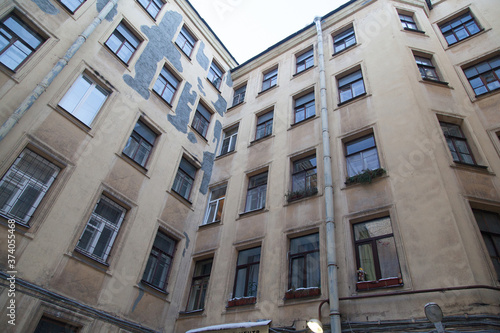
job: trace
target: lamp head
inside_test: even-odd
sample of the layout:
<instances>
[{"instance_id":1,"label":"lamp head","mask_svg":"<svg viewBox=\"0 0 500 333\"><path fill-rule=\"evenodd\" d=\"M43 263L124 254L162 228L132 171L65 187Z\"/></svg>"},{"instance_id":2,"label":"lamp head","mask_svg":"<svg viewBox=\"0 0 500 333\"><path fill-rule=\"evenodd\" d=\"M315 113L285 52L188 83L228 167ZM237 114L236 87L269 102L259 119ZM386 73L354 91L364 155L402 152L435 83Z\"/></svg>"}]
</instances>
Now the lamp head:
<instances>
[{"instance_id":1,"label":"lamp head","mask_svg":"<svg viewBox=\"0 0 500 333\"><path fill-rule=\"evenodd\" d=\"M307 326L315 333L323 333L323 328L321 322L317 319L311 319L307 322Z\"/></svg>"}]
</instances>

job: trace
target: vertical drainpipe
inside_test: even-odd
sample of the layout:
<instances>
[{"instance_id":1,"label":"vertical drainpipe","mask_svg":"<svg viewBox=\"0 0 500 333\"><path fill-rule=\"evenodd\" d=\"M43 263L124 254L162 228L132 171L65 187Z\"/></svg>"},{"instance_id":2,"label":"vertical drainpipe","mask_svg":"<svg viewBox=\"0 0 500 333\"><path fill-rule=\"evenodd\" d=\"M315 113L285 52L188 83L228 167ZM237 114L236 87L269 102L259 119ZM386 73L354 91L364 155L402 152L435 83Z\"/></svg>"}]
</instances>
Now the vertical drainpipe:
<instances>
[{"instance_id":1,"label":"vertical drainpipe","mask_svg":"<svg viewBox=\"0 0 500 333\"><path fill-rule=\"evenodd\" d=\"M320 87L321 118L322 122L323 161L324 167L324 184L326 220L326 239L328 270L328 284L329 296L331 333L341 333L341 324L339 308L338 281L335 238L334 214L333 191L332 168L330 142L327 102L326 95L327 95L326 84L324 58L322 30L321 25L321 17L316 17L314 20L317 32L318 48Z\"/></svg>"},{"instance_id":2,"label":"vertical drainpipe","mask_svg":"<svg viewBox=\"0 0 500 333\"><path fill-rule=\"evenodd\" d=\"M118 2L118 0L110 0L94 19L92 23L83 31L68 49L65 54L42 80L29 95L24 100L9 118L4 123L0 128L0 141L4 139L5 137L16 124L41 95L43 94L53 81L85 42L99 24L103 21L106 16Z\"/></svg>"}]
</instances>

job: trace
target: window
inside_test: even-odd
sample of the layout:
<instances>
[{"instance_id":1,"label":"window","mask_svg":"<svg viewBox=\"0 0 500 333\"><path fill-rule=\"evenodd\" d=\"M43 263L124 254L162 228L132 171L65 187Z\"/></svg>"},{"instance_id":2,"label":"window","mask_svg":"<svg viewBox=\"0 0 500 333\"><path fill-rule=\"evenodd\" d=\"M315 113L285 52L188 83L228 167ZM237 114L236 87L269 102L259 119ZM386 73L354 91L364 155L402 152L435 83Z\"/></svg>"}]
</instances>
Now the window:
<instances>
[{"instance_id":1,"label":"window","mask_svg":"<svg viewBox=\"0 0 500 333\"><path fill-rule=\"evenodd\" d=\"M320 264L319 241L319 234L317 233L290 239L289 266L289 289L320 287Z\"/></svg>"},{"instance_id":2,"label":"window","mask_svg":"<svg viewBox=\"0 0 500 333\"><path fill-rule=\"evenodd\" d=\"M233 102L233 106L237 105L244 102L245 95L246 91L246 85L243 86L235 90L234 93Z\"/></svg>"},{"instance_id":3,"label":"window","mask_svg":"<svg viewBox=\"0 0 500 333\"><path fill-rule=\"evenodd\" d=\"M353 225L355 248L357 263L357 268L362 268L365 274L365 281L373 281L382 279L399 278L401 274L399 264L390 218L386 217Z\"/></svg>"},{"instance_id":4,"label":"window","mask_svg":"<svg viewBox=\"0 0 500 333\"><path fill-rule=\"evenodd\" d=\"M163 67L159 75L157 80L154 85L153 90L159 95L169 104L171 104L175 93L177 90L180 81L167 69Z\"/></svg>"},{"instance_id":5,"label":"window","mask_svg":"<svg viewBox=\"0 0 500 333\"><path fill-rule=\"evenodd\" d=\"M292 192L302 192L306 194L312 194L317 192L317 163L315 154L307 157L297 160L293 162L292 179Z\"/></svg>"},{"instance_id":6,"label":"window","mask_svg":"<svg viewBox=\"0 0 500 333\"><path fill-rule=\"evenodd\" d=\"M315 116L315 102L314 91L302 96L295 99L294 119L296 123L300 122L304 120Z\"/></svg>"},{"instance_id":7,"label":"window","mask_svg":"<svg viewBox=\"0 0 500 333\"><path fill-rule=\"evenodd\" d=\"M254 140L258 140L264 137L268 136L272 134L273 118L274 111L271 111L259 116L258 115L257 122L256 135L256 139Z\"/></svg>"},{"instance_id":8,"label":"window","mask_svg":"<svg viewBox=\"0 0 500 333\"><path fill-rule=\"evenodd\" d=\"M365 93L365 88L361 70L358 70L355 72L338 79L340 104L350 100Z\"/></svg>"},{"instance_id":9,"label":"window","mask_svg":"<svg viewBox=\"0 0 500 333\"><path fill-rule=\"evenodd\" d=\"M118 26L106 42L107 47L120 58L123 62L127 64L139 45L141 41L129 30L122 21Z\"/></svg>"},{"instance_id":10,"label":"window","mask_svg":"<svg viewBox=\"0 0 500 333\"><path fill-rule=\"evenodd\" d=\"M251 177L250 176L249 181L247 194L246 201L245 212L261 209L265 207L266 198L267 184L268 173L267 171Z\"/></svg>"},{"instance_id":11,"label":"window","mask_svg":"<svg viewBox=\"0 0 500 333\"><path fill-rule=\"evenodd\" d=\"M257 293L258 283L259 267L260 263L261 247L250 248L239 252L238 256L233 297L256 297Z\"/></svg>"},{"instance_id":12,"label":"window","mask_svg":"<svg viewBox=\"0 0 500 333\"><path fill-rule=\"evenodd\" d=\"M490 257L497 274L499 281L500 279L500 218L499 214L485 211L481 210L473 209L474 216L477 223Z\"/></svg>"},{"instance_id":13,"label":"window","mask_svg":"<svg viewBox=\"0 0 500 333\"><path fill-rule=\"evenodd\" d=\"M157 16L163 5L163 2L160 0L137 0L141 5L148 13L152 18L156 19Z\"/></svg>"},{"instance_id":14,"label":"window","mask_svg":"<svg viewBox=\"0 0 500 333\"><path fill-rule=\"evenodd\" d=\"M176 40L176 43L187 56L190 57L193 49L196 42L196 40L192 35L186 28L187 27L183 26Z\"/></svg>"},{"instance_id":15,"label":"window","mask_svg":"<svg viewBox=\"0 0 500 333\"><path fill-rule=\"evenodd\" d=\"M81 7L81 5L86 1L84 0L58 0L65 8L73 14L77 9Z\"/></svg>"},{"instance_id":16,"label":"window","mask_svg":"<svg viewBox=\"0 0 500 333\"><path fill-rule=\"evenodd\" d=\"M145 166L151 153L153 147L157 136L152 130L141 121L138 121L136 124L132 133L128 140L123 152L125 155L129 157L143 167Z\"/></svg>"},{"instance_id":17,"label":"window","mask_svg":"<svg viewBox=\"0 0 500 333\"><path fill-rule=\"evenodd\" d=\"M52 184L61 169L41 156L28 149L24 149L19 156L0 181L0 213L8 218L12 218L21 223L27 224L38 206Z\"/></svg>"},{"instance_id":18,"label":"window","mask_svg":"<svg viewBox=\"0 0 500 333\"><path fill-rule=\"evenodd\" d=\"M496 56L480 63L476 65L464 69L465 74L476 95L477 96L485 94L491 92L500 88L500 56Z\"/></svg>"},{"instance_id":19,"label":"window","mask_svg":"<svg viewBox=\"0 0 500 333\"><path fill-rule=\"evenodd\" d=\"M11 13L1 20L0 25L0 62L8 68L13 71L19 68L24 61L28 59L39 47L45 40L41 35L37 33L20 19L17 15Z\"/></svg>"},{"instance_id":20,"label":"window","mask_svg":"<svg viewBox=\"0 0 500 333\"><path fill-rule=\"evenodd\" d=\"M422 79L432 80L436 81L440 81L440 80L435 67L432 62L431 58L428 58L414 55L416 63L421 75Z\"/></svg>"},{"instance_id":21,"label":"window","mask_svg":"<svg viewBox=\"0 0 500 333\"><path fill-rule=\"evenodd\" d=\"M236 125L224 131L224 137L221 150L220 155L224 155L235 150L236 141L239 127L240 126Z\"/></svg>"},{"instance_id":22,"label":"window","mask_svg":"<svg viewBox=\"0 0 500 333\"><path fill-rule=\"evenodd\" d=\"M380 168L377 150L373 134L348 142L345 144L346 150L346 157L348 177L352 177L361 173L367 170L374 170Z\"/></svg>"},{"instance_id":23,"label":"window","mask_svg":"<svg viewBox=\"0 0 500 333\"><path fill-rule=\"evenodd\" d=\"M262 91L264 91L271 88L272 87L277 85L278 69L279 68L276 68L264 74L263 78Z\"/></svg>"},{"instance_id":24,"label":"window","mask_svg":"<svg viewBox=\"0 0 500 333\"><path fill-rule=\"evenodd\" d=\"M476 164L474 158L472 154L466 138L463 133L459 125L444 122L440 122L441 127L447 143L453 158L454 162L456 162L474 165Z\"/></svg>"},{"instance_id":25,"label":"window","mask_svg":"<svg viewBox=\"0 0 500 333\"><path fill-rule=\"evenodd\" d=\"M208 224L221 221L222 212L224 204L226 192L227 185L223 185L212 190L211 191L208 205L203 224Z\"/></svg>"},{"instance_id":26,"label":"window","mask_svg":"<svg viewBox=\"0 0 500 333\"><path fill-rule=\"evenodd\" d=\"M55 332L62 333L75 333L79 331L78 327L71 325L67 323L44 316L42 316L34 332L35 333L51 333Z\"/></svg>"},{"instance_id":27,"label":"window","mask_svg":"<svg viewBox=\"0 0 500 333\"><path fill-rule=\"evenodd\" d=\"M222 81L222 77L224 73L222 69L213 61L212 62L209 71L208 76L208 80L213 84L215 88L219 89Z\"/></svg>"},{"instance_id":28,"label":"window","mask_svg":"<svg viewBox=\"0 0 500 333\"><path fill-rule=\"evenodd\" d=\"M196 262L192 280L191 288L187 307L187 311L191 311L204 309L204 305L208 287L211 272L213 261L212 259L209 259Z\"/></svg>"},{"instance_id":29,"label":"window","mask_svg":"<svg viewBox=\"0 0 500 333\"><path fill-rule=\"evenodd\" d=\"M73 116L89 127L110 93L85 74L81 74L66 93L59 103L58 105Z\"/></svg>"},{"instance_id":30,"label":"window","mask_svg":"<svg viewBox=\"0 0 500 333\"><path fill-rule=\"evenodd\" d=\"M449 46L450 45L454 44L481 31L480 27L472 15L470 11L465 14L451 20L443 24L439 25L439 27Z\"/></svg>"},{"instance_id":31,"label":"window","mask_svg":"<svg viewBox=\"0 0 500 333\"><path fill-rule=\"evenodd\" d=\"M338 34L333 37L334 45L334 54L342 51L356 44L356 39L353 27L350 28Z\"/></svg>"},{"instance_id":32,"label":"window","mask_svg":"<svg viewBox=\"0 0 500 333\"><path fill-rule=\"evenodd\" d=\"M417 27L417 26L412 15L407 15L399 13L399 17L402 25L405 30L418 30Z\"/></svg>"},{"instance_id":33,"label":"window","mask_svg":"<svg viewBox=\"0 0 500 333\"><path fill-rule=\"evenodd\" d=\"M153 244L147 263L142 279L142 281L161 290L165 290L166 289L168 277L172 263L174 253L176 245L176 241L159 231L158 231Z\"/></svg>"},{"instance_id":34,"label":"window","mask_svg":"<svg viewBox=\"0 0 500 333\"><path fill-rule=\"evenodd\" d=\"M98 261L105 262L109 255L111 248L122 223L126 212L126 209L104 196L101 196L78 242L77 249L87 254Z\"/></svg>"},{"instance_id":35,"label":"window","mask_svg":"<svg viewBox=\"0 0 500 333\"><path fill-rule=\"evenodd\" d=\"M297 74L313 66L314 64L314 51L311 47L311 49L307 51L296 57L296 72Z\"/></svg>"},{"instance_id":36,"label":"window","mask_svg":"<svg viewBox=\"0 0 500 333\"><path fill-rule=\"evenodd\" d=\"M188 201L190 196L191 191L194 181L197 169L190 163L184 158L182 158L173 185L172 190L180 195Z\"/></svg>"},{"instance_id":37,"label":"window","mask_svg":"<svg viewBox=\"0 0 500 333\"><path fill-rule=\"evenodd\" d=\"M207 132L211 117L211 113L200 103L199 103L197 108L193 119L192 126L196 131L197 132L204 137L206 137Z\"/></svg>"}]
</instances>

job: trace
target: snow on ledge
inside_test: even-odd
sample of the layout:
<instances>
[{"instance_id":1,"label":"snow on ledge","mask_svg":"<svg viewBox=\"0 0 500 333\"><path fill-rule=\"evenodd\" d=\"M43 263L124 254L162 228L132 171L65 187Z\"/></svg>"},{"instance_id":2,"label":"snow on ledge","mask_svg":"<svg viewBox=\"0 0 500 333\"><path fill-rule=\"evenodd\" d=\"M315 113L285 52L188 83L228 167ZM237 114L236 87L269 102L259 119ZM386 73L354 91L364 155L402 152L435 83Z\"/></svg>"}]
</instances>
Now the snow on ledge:
<instances>
[{"instance_id":1,"label":"snow on ledge","mask_svg":"<svg viewBox=\"0 0 500 333\"><path fill-rule=\"evenodd\" d=\"M218 325L209 326L201 328L188 330L186 333L196 333L201 332L212 331L228 329L249 328L263 326L271 324L271 320L264 320L266 321L254 322L253 322L231 323Z\"/></svg>"}]
</instances>

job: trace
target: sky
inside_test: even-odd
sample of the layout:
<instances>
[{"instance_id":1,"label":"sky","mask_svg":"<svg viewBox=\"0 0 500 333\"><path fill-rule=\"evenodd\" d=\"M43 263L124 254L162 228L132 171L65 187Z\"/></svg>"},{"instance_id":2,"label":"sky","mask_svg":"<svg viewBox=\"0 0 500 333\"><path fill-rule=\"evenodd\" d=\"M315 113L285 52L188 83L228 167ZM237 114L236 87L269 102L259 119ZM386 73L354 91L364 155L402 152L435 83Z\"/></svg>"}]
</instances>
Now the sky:
<instances>
[{"instance_id":1,"label":"sky","mask_svg":"<svg viewBox=\"0 0 500 333\"><path fill-rule=\"evenodd\" d=\"M190 0L190 2L209 25L229 51L240 64L263 51L283 39L313 22L316 16L322 16L337 8L349 0L217 0Z\"/></svg>"}]
</instances>

